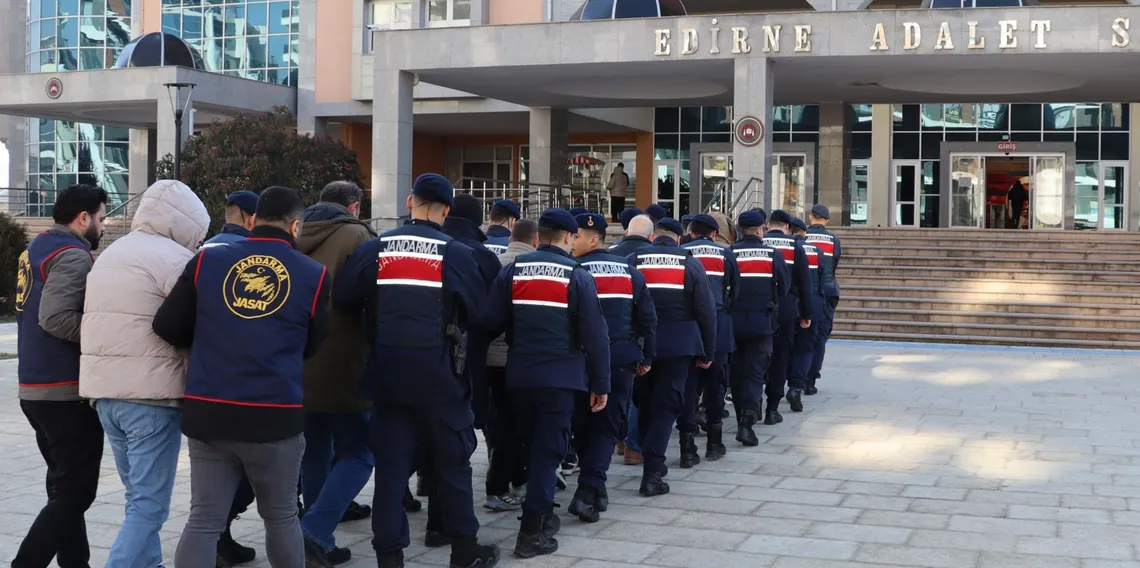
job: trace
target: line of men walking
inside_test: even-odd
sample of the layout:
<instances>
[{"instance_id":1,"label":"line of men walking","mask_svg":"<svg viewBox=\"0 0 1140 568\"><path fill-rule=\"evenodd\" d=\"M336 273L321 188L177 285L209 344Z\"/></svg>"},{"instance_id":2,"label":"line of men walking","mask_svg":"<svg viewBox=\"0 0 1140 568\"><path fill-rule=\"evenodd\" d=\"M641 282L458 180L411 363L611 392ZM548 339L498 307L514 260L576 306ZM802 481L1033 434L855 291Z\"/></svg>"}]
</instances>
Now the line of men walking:
<instances>
[{"instance_id":1,"label":"line of men walking","mask_svg":"<svg viewBox=\"0 0 1140 568\"><path fill-rule=\"evenodd\" d=\"M734 230L708 215L693 215L685 229L658 206L621 213L628 236L606 248L607 218L588 211L547 210L535 221L522 219L516 204L495 202L485 233L482 204L434 173L418 177L406 202L410 221L378 236L358 220L361 189L346 183L332 183L308 210L297 191L281 187L230 195L224 232L200 249L210 221L199 199L180 182L160 181L143 194L130 233L94 260L106 212L106 192L78 185L59 192L54 210L56 225L32 241L20 261L18 297L20 399L48 467L48 501L18 552L12 567L86 566L90 555L82 516L94 499L105 430L127 492L127 515L107 566L161 566L158 532L168 515L182 433L190 440L191 512L175 555L178 568L203 568L248 561L253 554L229 537L229 523L255 499L265 524L267 557L273 567L332 566L352 557L334 541L337 522L370 515L378 567L400 567L410 540L406 512L419 509L407 482L416 473L428 498L427 546L450 546L452 567L490 567L500 559L497 547L478 543L470 461L481 426L490 452L486 507L494 511L523 510L514 555L525 558L555 552L560 520L554 513L559 467L569 453L578 455L581 474L568 510L584 522L596 522L609 506L606 473L618 445L641 450L643 496L668 494L666 454L673 426L680 430L682 468L700 463L695 437L702 426L709 432L705 460L725 456L722 422L726 390L732 393L741 444L756 445L755 423L778 424L780 400L801 412L803 395L813 395L838 294L833 271L841 253L823 205L813 207L810 226L781 212L748 211L739 217L740 240L725 238ZM375 470L372 511L352 502Z\"/></svg>"}]
</instances>

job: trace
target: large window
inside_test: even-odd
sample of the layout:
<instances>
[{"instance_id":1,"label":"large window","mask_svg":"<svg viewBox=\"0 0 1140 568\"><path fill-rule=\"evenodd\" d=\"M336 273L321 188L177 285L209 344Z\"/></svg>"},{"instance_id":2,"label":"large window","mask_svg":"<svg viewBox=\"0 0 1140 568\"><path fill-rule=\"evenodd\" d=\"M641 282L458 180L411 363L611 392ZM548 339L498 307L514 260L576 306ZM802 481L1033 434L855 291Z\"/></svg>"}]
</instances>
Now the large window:
<instances>
[{"instance_id":1,"label":"large window","mask_svg":"<svg viewBox=\"0 0 1140 568\"><path fill-rule=\"evenodd\" d=\"M471 0L426 0L426 21L428 26L469 25L471 17Z\"/></svg>"},{"instance_id":2,"label":"large window","mask_svg":"<svg viewBox=\"0 0 1140 568\"><path fill-rule=\"evenodd\" d=\"M374 29L397 29L406 28L411 24L412 2L408 1L374 0L370 3L369 18L369 24Z\"/></svg>"},{"instance_id":3,"label":"large window","mask_svg":"<svg viewBox=\"0 0 1140 568\"><path fill-rule=\"evenodd\" d=\"M299 15L298 0L260 1L229 1L225 3L221 0L163 0L162 15L163 31L179 36L198 52L204 69L244 78L285 85L296 85L299 60Z\"/></svg>"},{"instance_id":4,"label":"large window","mask_svg":"<svg viewBox=\"0 0 1140 568\"><path fill-rule=\"evenodd\" d=\"M1026 5L1025 0L932 0L930 8L980 8L1003 7L1018 7Z\"/></svg>"}]
</instances>

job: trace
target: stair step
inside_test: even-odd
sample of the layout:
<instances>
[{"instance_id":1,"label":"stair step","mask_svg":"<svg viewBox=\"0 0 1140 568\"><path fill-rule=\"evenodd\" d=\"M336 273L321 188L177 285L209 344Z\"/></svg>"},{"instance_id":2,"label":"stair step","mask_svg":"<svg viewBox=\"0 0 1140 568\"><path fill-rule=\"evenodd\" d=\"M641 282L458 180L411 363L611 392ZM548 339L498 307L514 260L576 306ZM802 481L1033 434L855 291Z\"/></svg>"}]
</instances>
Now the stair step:
<instances>
[{"instance_id":1,"label":"stair step","mask_svg":"<svg viewBox=\"0 0 1140 568\"><path fill-rule=\"evenodd\" d=\"M1136 330L1137 339L1140 340L1140 317L1114 316L1098 316L1087 314L1017 313L1011 313L999 311L967 311L913 308L908 306L890 307L860 307L838 308L836 317L853 320L877 320L888 319L898 322L923 322L957 324L1000 324L1022 328L1061 327L1068 329L1085 328L1103 331L1116 330Z\"/></svg>"},{"instance_id":2,"label":"stair step","mask_svg":"<svg viewBox=\"0 0 1140 568\"><path fill-rule=\"evenodd\" d=\"M860 319L836 318L835 327L846 330L881 333L934 333L960 335L973 335L986 337L1054 339L1058 340L1079 339L1132 342L1140 343L1140 331L1135 328L1131 330L1079 327L1047 326L1019 327L1015 325L984 323L902 321L879 319Z\"/></svg>"},{"instance_id":3,"label":"stair step","mask_svg":"<svg viewBox=\"0 0 1140 568\"><path fill-rule=\"evenodd\" d=\"M1140 342L1131 342L1104 340L1079 340L1069 339L1059 340L1032 338L989 336L985 337L932 333L889 333L852 331L836 328L831 337L835 339L864 340L882 341L887 340L907 342L985 345L1022 345L1029 346L1070 348L1140 350Z\"/></svg>"},{"instance_id":4,"label":"stair step","mask_svg":"<svg viewBox=\"0 0 1140 568\"><path fill-rule=\"evenodd\" d=\"M859 275L906 278L918 275L945 275L952 278L962 278L972 274L981 279L994 280L1052 282L1114 282L1133 283L1139 281L1140 277L1137 273L1124 271L1084 271L1039 269L1005 270L985 267L931 266L908 266L873 264L853 264L845 262L838 270L841 288L844 276L855 273Z\"/></svg>"},{"instance_id":5,"label":"stair step","mask_svg":"<svg viewBox=\"0 0 1140 568\"><path fill-rule=\"evenodd\" d=\"M1021 241L1039 241L1140 242L1140 234L1123 231L1058 231L1042 230L1038 231L998 230L893 227L885 228L833 227L831 231L842 237L930 238L995 241L1000 240Z\"/></svg>"},{"instance_id":6,"label":"stair step","mask_svg":"<svg viewBox=\"0 0 1140 568\"><path fill-rule=\"evenodd\" d=\"M1046 262L1034 259L955 258L939 257L881 255L871 256L844 255L840 265L888 264L913 267L924 267L928 266L994 269L1018 269L1035 270L1047 266L1053 270L1065 270L1089 272L1111 272L1140 273L1140 262L1116 260L1109 254L1102 260L1087 261L1069 260L1053 260Z\"/></svg>"},{"instance_id":7,"label":"stair step","mask_svg":"<svg viewBox=\"0 0 1140 568\"><path fill-rule=\"evenodd\" d=\"M839 311L847 308L925 310L946 310L970 313L986 312L1010 314L1042 314L1076 316L1095 316L1099 319L1116 317L1132 321L1140 329L1140 302L1129 304L1101 304L1091 303L1081 304L998 299L978 299L898 297L892 295L870 296L845 296L840 300Z\"/></svg>"},{"instance_id":8,"label":"stair step","mask_svg":"<svg viewBox=\"0 0 1140 568\"><path fill-rule=\"evenodd\" d=\"M859 282L843 282L842 297L844 303L854 300L867 300L983 304L1003 304L1035 306L1063 305L1082 309L1103 307L1114 309L1133 307L1140 309L1140 295L1133 295L1085 293L1076 291L1036 291L1033 286L996 288L992 290L928 286L905 286L896 284L870 285Z\"/></svg>"},{"instance_id":9,"label":"stair step","mask_svg":"<svg viewBox=\"0 0 1140 568\"><path fill-rule=\"evenodd\" d=\"M917 275L905 278L854 273L844 275L841 280L841 288L845 294L850 287L874 287L906 290L928 288L934 289L959 290L963 292L990 293L994 294L1021 293L1049 295L1104 295L1125 298L1140 297L1140 279L1134 282L1103 283L1059 281L1060 280L1030 282L1005 279L957 278Z\"/></svg>"},{"instance_id":10,"label":"stair step","mask_svg":"<svg viewBox=\"0 0 1140 568\"><path fill-rule=\"evenodd\" d=\"M1099 261L1103 259L1140 263L1140 245L1127 252L1108 252L1090 245L1080 249L1058 249L1038 250L1022 248L932 247L914 245L905 247L889 246L871 246L851 247L844 244L842 260L853 257L893 258L897 257L920 258L959 258L979 260L1038 261Z\"/></svg>"},{"instance_id":11,"label":"stair step","mask_svg":"<svg viewBox=\"0 0 1140 568\"><path fill-rule=\"evenodd\" d=\"M977 251L988 249L1042 250L1078 250L1091 249L1108 252L1135 253L1140 249L1140 239L1134 242L1128 241L1109 242L1087 241L1042 241L1030 240L1022 241L1006 240L954 239L937 238L853 237L841 237L842 248L845 253L857 249L882 247L937 249L946 248L965 248Z\"/></svg>"}]
</instances>

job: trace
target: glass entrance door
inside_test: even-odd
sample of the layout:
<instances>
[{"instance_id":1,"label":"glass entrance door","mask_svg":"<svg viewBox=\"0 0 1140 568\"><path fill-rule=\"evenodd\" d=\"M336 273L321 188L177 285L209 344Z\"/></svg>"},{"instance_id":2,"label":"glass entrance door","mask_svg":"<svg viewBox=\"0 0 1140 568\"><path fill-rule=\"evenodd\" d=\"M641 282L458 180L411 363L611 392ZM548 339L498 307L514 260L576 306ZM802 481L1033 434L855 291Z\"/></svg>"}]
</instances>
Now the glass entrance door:
<instances>
[{"instance_id":1,"label":"glass entrance door","mask_svg":"<svg viewBox=\"0 0 1140 568\"><path fill-rule=\"evenodd\" d=\"M806 154L800 153L772 153L772 163L771 188L773 195L773 209L782 209L793 216L805 219L807 206L805 166L806 162Z\"/></svg>"},{"instance_id":2,"label":"glass entrance door","mask_svg":"<svg viewBox=\"0 0 1140 568\"><path fill-rule=\"evenodd\" d=\"M1110 230L1122 230L1127 228L1127 178L1128 166L1127 162L1088 162L1076 164L1076 177L1075 228L1079 230L1101 229Z\"/></svg>"},{"instance_id":3,"label":"glass entrance door","mask_svg":"<svg viewBox=\"0 0 1140 568\"><path fill-rule=\"evenodd\" d=\"M701 211L723 211L730 210L734 197L732 193L733 158L730 153L718 152L701 152L698 159L699 167L697 186L700 193L699 200Z\"/></svg>"},{"instance_id":4,"label":"glass entrance door","mask_svg":"<svg viewBox=\"0 0 1140 568\"><path fill-rule=\"evenodd\" d=\"M952 154L950 158L951 166L950 185L950 227L980 228L984 226L986 193L985 182L985 156Z\"/></svg>"},{"instance_id":5,"label":"glass entrance door","mask_svg":"<svg viewBox=\"0 0 1140 568\"><path fill-rule=\"evenodd\" d=\"M894 190L892 194L892 208L893 214L890 220L892 226L919 226L919 217L917 213L917 201L921 182L919 161L903 161L895 160L894 165L895 178L894 185Z\"/></svg>"},{"instance_id":6,"label":"glass entrance door","mask_svg":"<svg viewBox=\"0 0 1140 568\"><path fill-rule=\"evenodd\" d=\"M1037 155L1032 157L1032 182L1030 190L1030 227L1036 229L1063 229L1065 208L1064 203L1065 170L1063 155Z\"/></svg>"},{"instance_id":7,"label":"glass entrance door","mask_svg":"<svg viewBox=\"0 0 1140 568\"><path fill-rule=\"evenodd\" d=\"M672 216L676 216L676 205L678 197L678 190L677 165L677 161L659 161L655 163L654 171L655 179L655 190L654 201L666 209Z\"/></svg>"}]
</instances>

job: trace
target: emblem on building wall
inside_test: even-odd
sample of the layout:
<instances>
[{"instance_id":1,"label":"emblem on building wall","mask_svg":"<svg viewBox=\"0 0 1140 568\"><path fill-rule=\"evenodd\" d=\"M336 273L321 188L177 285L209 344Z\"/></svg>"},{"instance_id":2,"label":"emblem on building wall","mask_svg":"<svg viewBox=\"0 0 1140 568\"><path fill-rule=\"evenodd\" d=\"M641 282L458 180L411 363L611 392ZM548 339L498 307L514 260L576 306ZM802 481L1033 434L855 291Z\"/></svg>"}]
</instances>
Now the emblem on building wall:
<instances>
[{"instance_id":1,"label":"emblem on building wall","mask_svg":"<svg viewBox=\"0 0 1140 568\"><path fill-rule=\"evenodd\" d=\"M763 140L765 132L763 123L758 118L750 116L744 116L737 121L734 130L736 141L742 145L751 147L757 145Z\"/></svg>"},{"instance_id":2,"label":"emblem on building wall","mask_svg":"<svg viewBox=\"0 0 1140 568\"><path fill-rule=\"evenodd\" d=\"M50 99L59 99L63 92L63 83L59 78L53 77L47 81L45 88L45 92Z\"/></svg>"}]
</instances>

